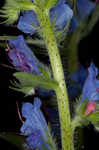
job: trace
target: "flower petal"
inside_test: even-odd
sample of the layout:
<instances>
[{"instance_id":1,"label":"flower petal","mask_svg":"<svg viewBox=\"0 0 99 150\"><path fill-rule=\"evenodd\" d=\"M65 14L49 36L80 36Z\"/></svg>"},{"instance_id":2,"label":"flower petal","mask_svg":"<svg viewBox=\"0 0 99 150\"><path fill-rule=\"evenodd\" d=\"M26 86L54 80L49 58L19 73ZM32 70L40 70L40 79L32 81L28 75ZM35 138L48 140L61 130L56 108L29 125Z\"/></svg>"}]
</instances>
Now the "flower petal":
<instances>
[{"instance_id":1,"label":"flower petal","mask_svg":"<svg viewBox=\"0 0 99 150\"><path fill-rule=\"evenodd\" d=\"M82 20L87 16L90 15L96 6L96 4L90 0L78 0L76 1L77 7L78 13L79 13Z\"/></svg>"},{"instance_id":2,"label":"flower petal","mask_svg":"<svg viewBox=\"0 0 99 150\"><path fill-rule=\"evenodd\" d=\"M23 16L20 16L19 21L17 27L19 29L25 33L27 33L31 35L35 33L36 31L35 27L34 28L33 24L36 26L40 26L39 25L36 15L33 11L27 11L23 13Z\"/></svg>"},{"instance_id":3,"label":"flower petal","mask_svg":"<svg viewBox=\"0 0 99 150\"><path fill-rule=\"evenodd\" d=\"M56 5L55 7L50 10L50 15L51 21L54 20L55 16L56 17L56 21L55 26L57 26L61 31L67 23L70 18L72 18L73 14L73 12L71 8L66 4L62 1L59 1Z\"/></svg>"},{"instance_id":4,"label":"flower petal","mask_svg":"<svg viewBox=\"0 0 99 150\"><path fill-rule=\"evenodd\" d=\"M92 62L90 66L88 69L88 71L89 73L84 85L82 93L82 97L81 104L82 102L86 97L88 101L95 101L99 100L99 92L97 90L99 87L99 80L96 79L96 78L98 71L94 64Z\"/></svg>"},{"instance_id":5,"label":"flower petal","mask_svg":"<svg viewBox=\"0 0 99 150\"><path fill-rule=\"evenodd\" d=\"M43 114L40 109L41 103L39 98L35 98L34 101L34 105L33 105L29 103L27 103L23 104L22 111L22 116L26 118L26 120L21 128L21 132L25 134L23 135L28 135L32 134L35 130L39 130L40 131L43 138L46 139L46 134L48 131L47 123L46 122Z\"/></svg>"},{"instance_id":6,"label":"flower petal","mask_svg":"<svg viewBox=\"0 0 99 150\"><path fill-rule=\"evenodd\" d=\"M11 59L13 64L16 68L17 70L24 71L31 73L39 74L42 72L39 69L39 67L42 67L40 63L36 58L33 53L26 44L23 36L19 35L21 36L18 36L18 40L9 40L9 44L13 49L8 52L8 55L10 59Z\"/></svg>"}]
</instances>

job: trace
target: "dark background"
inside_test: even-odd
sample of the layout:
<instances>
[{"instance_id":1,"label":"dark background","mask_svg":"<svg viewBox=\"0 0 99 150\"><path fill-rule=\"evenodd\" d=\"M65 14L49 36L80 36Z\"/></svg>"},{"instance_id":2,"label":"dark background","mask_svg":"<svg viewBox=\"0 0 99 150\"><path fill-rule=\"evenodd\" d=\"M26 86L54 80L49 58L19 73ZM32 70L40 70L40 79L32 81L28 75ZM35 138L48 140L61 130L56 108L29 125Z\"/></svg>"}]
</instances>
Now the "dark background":
<instances>
[{"instance_id":1,"label":"dark background","mask_svg":"<svg viewBox=\"0 0 99 150\"><path fill-rule=\"evenodd\" d=\"M24 98L22 93L17 92L10 89L9 90L10 80L14 79L12 74L16 71L15 70L8 67L4 67L3 64L11 65L8 60L8 58L3 48L0 47L0 132L19 132L21 125L22 125L17 113L16 101L18 101L19 105L19 108L21 108L21 103L24 101L32 101L32 98L30 97L26 99ZM98 39L99 31L99 22L98 22L93 29L93 31L85 38L80 42L78 50L78 57L80 62L84 65L89 64L91 60L93 60L96 66L99 67L99 57L98 53L99 49L99 37ZM98 150L99 148L98 149L99 132L95 130L93 126L91 124L87 126L86 125L83 129L84 133L84 150L90 150L90 148L95 149L93 150ZM0 35L4 34L2 33L8 34L6 33L10 33L13 35L19 35L21 32L15 28L7 27L3 25L0 25ZM0 139L0 150L3 145L3 149L9 150L16 149L15 147L10 144L6 142L6 145L4 140ZM0 2L1 4L1 0Z\"/></svg>"}]
</instances>

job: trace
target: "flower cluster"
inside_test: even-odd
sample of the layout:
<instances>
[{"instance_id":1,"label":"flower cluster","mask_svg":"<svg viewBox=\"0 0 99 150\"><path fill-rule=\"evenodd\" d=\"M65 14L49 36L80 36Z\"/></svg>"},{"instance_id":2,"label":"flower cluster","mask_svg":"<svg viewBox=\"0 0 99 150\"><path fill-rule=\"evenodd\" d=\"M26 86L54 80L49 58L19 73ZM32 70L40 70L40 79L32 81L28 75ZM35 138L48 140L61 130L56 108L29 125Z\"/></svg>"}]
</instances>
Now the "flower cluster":
<instances>
[{"instance_id":1,"label":"flower cluster","mask_svg":"<svg viewBox=\"0 0 99 150\"><path fill-rule=\"evenodd\" d=\"M55 7L50 9L50 19L52 23L55 19L56 20L55 24L55 28L56 27L60 29L63 29L64 27L67 23L69 18L72 18L73 14L73 12L71 8L66 4L65 5L65 1L63 0L59 0L59 1L56 5ZM35 12L31 11L27 11L22 13L24 14L21 16L20 15L18 26L17 24L18 29L19 29L25 33L28 33L32 35L33 34L36 32L36 28L38 25L39 27L39 23L36 16ZM36 26L36 27L33 27L33 23Z\"/></svg>"},{"instance_id":2,"label":"flower cluster","mask_svg":"<svg viewBox=\"0 0 99 150\"><path fill-rule=\"evenodd\" d=\"M56 5L52 8L51 7L49 14L50 12L49 17L50 15L50 20L52 23L55 19L55 26L53 26L59 30L63 30L69 20L71 19L70 28L69 30L70 32L75 30L79 23L78 17L80 16L80 20L82 20L83 21L85 17L90 15L94 9L96 5L95 3L90 0L76 0L76 5L75 3L77 10L77 15L75 15L73 10L73 6L72 4L67 1L69 0L59 0ZM19 29L25 33L27 33L31 35L35 33L36 31L36 29L39 25L39 21L38 23L37 17L34 11L25 11L27 12L22 12L24 13L20 16L19 21L17 26L18 28Z\"/></svg>"}]
</instances>

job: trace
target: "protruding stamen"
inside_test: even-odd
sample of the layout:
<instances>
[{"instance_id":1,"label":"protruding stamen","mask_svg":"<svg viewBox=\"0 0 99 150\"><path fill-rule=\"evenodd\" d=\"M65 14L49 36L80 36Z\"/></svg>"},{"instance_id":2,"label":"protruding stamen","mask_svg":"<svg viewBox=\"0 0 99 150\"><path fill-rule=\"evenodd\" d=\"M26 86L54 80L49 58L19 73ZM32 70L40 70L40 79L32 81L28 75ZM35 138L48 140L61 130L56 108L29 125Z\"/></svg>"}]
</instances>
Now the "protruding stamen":
<instances>
[{"instance_id":1,"label":"protruding stamen","mask_svg":"<svg viewBox=\"0 0 99 150\"><path fill-rule=\"evenodd\" d=\"M24 123L23 119L22 119L19 109L18 103L16 102L18 115L21 122Z\"/></svg>"}]
</instances>

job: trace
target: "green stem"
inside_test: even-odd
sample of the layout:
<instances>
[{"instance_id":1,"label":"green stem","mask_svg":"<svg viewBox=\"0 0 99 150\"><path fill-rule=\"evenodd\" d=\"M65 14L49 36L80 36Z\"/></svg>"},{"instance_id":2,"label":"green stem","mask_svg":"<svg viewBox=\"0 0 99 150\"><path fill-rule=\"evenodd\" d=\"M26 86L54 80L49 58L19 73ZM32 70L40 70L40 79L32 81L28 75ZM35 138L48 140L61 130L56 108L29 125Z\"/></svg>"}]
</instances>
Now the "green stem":
<instances>
[{"instance_id":1,"label":"green stem","mask_svg":"<svg viewBox=\"0 0 99 150\"><path fill-rule=\"evenodd\" d=\"M64 77L63 69L61 60L58 48L56 42L56 41L51 24L50 25L49 14L47 10L46 11L42 9L42 11L40 8L36 11L38 19L40 23L40 28L41 26L43 36L45 41L46 47L47 47L50 60L53 72L54 78L59 84L59 88L56 91L58 105L60 121L61 129L62 148L64 150L73 150L73 131L71 126L70 113L69 109L68 96L65 82Z\"/></svg>"}]
</instances>

